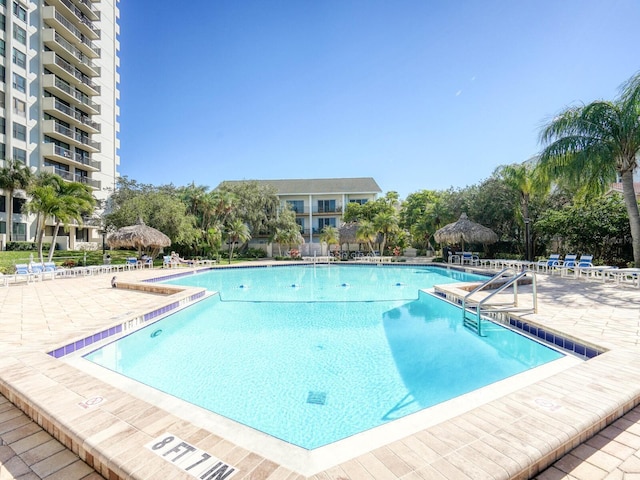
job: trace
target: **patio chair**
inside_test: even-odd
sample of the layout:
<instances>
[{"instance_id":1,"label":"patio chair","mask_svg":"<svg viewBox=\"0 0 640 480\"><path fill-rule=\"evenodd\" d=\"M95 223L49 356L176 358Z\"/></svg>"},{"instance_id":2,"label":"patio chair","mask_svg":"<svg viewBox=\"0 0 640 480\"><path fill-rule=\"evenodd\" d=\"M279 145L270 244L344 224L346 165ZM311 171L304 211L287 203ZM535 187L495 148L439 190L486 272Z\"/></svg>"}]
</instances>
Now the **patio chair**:
<instances>
[{"instance_id":1,"label":"patio chair","mask_svg":"<svg viewBox=\"0 0 640 480\"><path fill-rule=\"evenodd\" d=\"M619 268L617 269L613 269L606 271L606 275L613 278L617 284L625 284L629 283L633 286L640 289L640 268Z\"/></svg>"},{"instance_id":2,"label":"patio chair","mask_svg":"<svg viewBox=\"0 0 640 480\"><path fill-rule=\"evenodd\" d=\"M171 268L172 266L172 259L170 255L166 255L164 256L163 257L163 268Z\"/></svg>"},{"instance_id":3,"label":"patio chair","mask_svg":"<svg viewBox=\"0 0 640 480\"><path fill-rule=\"evenodd\" d=\"M553 267L560 264L561 260L560 259L560 254L551 254L548 259L544 260L540 260L536 263L535 267L538 272L542 271L547 272Z\"/></svg>"},{"instance_id":4,"label":"patio chair","mask_svg":"<svg viewBox=\"0 0 640 480\"><path fill-rule=\"evenodd\" d=\"M593 256L591 255L581 255L580 260L573 261L568 263L565 257L565 261L560 268L561 276L569 275L571 272L576 278L578 275L578 269L580 268L593 267L593 264L591 263Z\"/></svg>"},{"instance_id":5,"label":"patio chair","mask_svg":"<svg viewBox=\"0 0 640 480\"><path fill-rule=\"evenodd\" d=\"M557 264L553 265L549 268L550 273L553 274L556 272L562 273L562 270L564 266L570 267L575 266L576 261L577 257L577 254L566 254L563 260L559 260Z\"/></svg>"},{"instance_id":6,"label":"patio chair","mask_svg":"<svg viewBox=\"0 0 640 480\"><path fill-rule=\"evenodd\" d=\"M28 283L32 282L32 281L41 279L41 274L37 272L32 272L27 264L16 264L15 269L14 278L16 282L22 280L26 281Z\"/></svg>"},{"instance_id":7,"label":"patio chair","mask_svg":"<svg viewBox=\"0 0 640 480\"><path fill-rule=\"evenodd\" d=\"M135 269L139 268L140 265L137 258L135 257L128 257L125 264L128 269Z\"/></svg>"},{"instance_id":8,"label":"patio chair","mask_svg":"<svg viewBox=\"0 0 640 480\"><path fill-rule=\"evenodd\" d=\"M479 264L479 257L471 252L462 252L461 257L461 265L468 264L472 266L478 266Z\"/></svg>"}]
</instances>

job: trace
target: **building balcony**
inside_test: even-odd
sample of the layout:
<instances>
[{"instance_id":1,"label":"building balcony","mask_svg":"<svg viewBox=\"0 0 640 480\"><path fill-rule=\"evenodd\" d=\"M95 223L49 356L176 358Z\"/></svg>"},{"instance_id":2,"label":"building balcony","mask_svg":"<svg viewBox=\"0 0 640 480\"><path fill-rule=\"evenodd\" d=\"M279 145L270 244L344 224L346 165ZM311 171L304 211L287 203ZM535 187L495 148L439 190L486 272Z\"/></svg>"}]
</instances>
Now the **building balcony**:
<instances>
[{"instance_id":1,"label":"building balcony","mask_svg":"<svg viewBox=\"0 0 640 480\"><path fill-rule=\"evenodd\" d=\"M43 167L43 171L54 174L58 175L67 181L72 182L77 182L85 184L92 188L97 190L101 189L101 182L88 177L72 173L72 172L53 166L46 166L48 167Z\"/></svg>"},{"instance_id":2,"label":"building balcony","mask_svg":"<svg viewBox=\"0 0 640 480\"><path fill-rule=\"evenodd\" d=\"M95 8L90 0L79 0L79 4L78 6L87 17L93 21L98 21L100 18L100 12Z\"/></svg>"},{"instance_id":3,"label":"building balcony","mask_svg":"<svg viewBox=\"0 0 640 480\"><path fill-rule=\"evenodd\" d=\"M55 6L44 6L42 16L45 24L55 29L67 40L76 46L91 58L96 58L100 57L100 50L92 41L93 35L87 35L88 32L86 28L81 29L66 17L59 12L68 7L61 5L61 1L53 2L58 3L59 11L57 11ZM79 21L75 23L82 24Z\"/></svg>"},{"instance_id":4,"label":"building balcony","mask_svg":"<svg viewBox=\"0 0 640 480\"><path fill-rule=\"evenodd\" d=\"M83 110L92 115L99 115L101 110L100 105L92 101L90 97L83 92L68 84L68 83L52 74L47 74L43 76L43 87L48 91L57 97L73 105L81 106ZM98 133L100 130L100 124L93 122L91 128L94 129L91 133Z\"/></svg>"},{"instance_id":5,"label":"building balcony","mask_svg":"<svg viewBox=\"0 0 640 480\"><path fill-rule=\"evenodd\" d=\"M92 40L98 40L100 37L100 30L93 24L93 20L85 14L85 11L77 6L69 0L48 0L48 3L52 5L69 20L88 38Z\"/></svg>"},{"instance_id":6,"label":"building balcony","mask_svg":"<svg viewBox=\"0 0 640 480\"><path fill-rule=\"evenodd\" d=\"M75 153L68 149L57 145L53 143L45 143L41 145L41 150L43 157L53 160L57 162L76 167L80 167L92 171L101 171L101 163L93 160L76 152Z\"/></svg>"},{"instance_id":7,"label":"building balcony","mask_svg":"<svg viewBox=\"0 0 640 480\"><path fill-rule=\"evenodd\" d=\"M96 153L100 151L100 143L90 139L78 132L61 124L54 120L45 120L43 123L43 133L49 136L83 149L84 150Z\"/></svg>"},{"instance_id":8,"label":"building balcony","mask_svg":"<svg viewBox=\"0 0 640 480\"><path fill-rule=\"evenodd\" d=\"M78 68L63 58L59 55L52 51L47 51L42 54L43 65L60 78L75 86L78 89L90 96L100 94L100 87L92 81L92 79Z\"/></svg>"},{"instance_id":9,"label":"building balcony","mask_svg":"<svg viewBox=\"0 0 640 480\"><path fill-rule=\"evenodd\" d=\"M45 97L42 102L42 110L52 115L59 119L75 126L81 127L84 130L91 133L98 133L100 130L100 124L92 121L90 117L83 112L72 107L66 105L55 97Z\"/></svg>"},{"instance_id":10,"label":"building balcony","mask_svg":"<svg viewBox=\"0 0 640 480\"><path fill-rule=\"evenodd\" d=\"M333 208L327 208L315 206L311 209L307 206L301 208L291 208L297 215L307 215L311 213L315 215L324 215L328 214L333 215L340 215L342 212L342 207L338 206Z\"/></svg>"},{"instance_id":11,"label":"building balcony","mask_svg":"<svg viewBox=\"0 0 640 480\"><path fill-rule=\"evenodd\" d=\"M83 72L87 76L92 77L96 77L100 75L100 68L93 62L91 58L84 53L52 28L46 28L42 33L43 42L52 50L56 52L71 64Z\"/></svg>"}]
</instances>

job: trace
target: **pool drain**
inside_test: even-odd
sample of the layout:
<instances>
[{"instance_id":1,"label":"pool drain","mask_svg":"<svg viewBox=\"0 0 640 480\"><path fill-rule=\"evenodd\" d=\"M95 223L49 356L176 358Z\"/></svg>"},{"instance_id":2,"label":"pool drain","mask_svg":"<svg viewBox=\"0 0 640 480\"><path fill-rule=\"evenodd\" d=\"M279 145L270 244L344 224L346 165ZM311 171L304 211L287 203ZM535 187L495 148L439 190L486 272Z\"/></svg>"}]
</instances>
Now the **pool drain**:
<instances>
[{"instance_id":1,"label":"pool drain","mask_svg":"<svg viewBox=\"0 0 640 480\"><path fill-rule=\"evenodd\" d=\"M158 336L162 333L162 329L159 329L155 331L149 336L152 338L154 338Z\"/></svg>"},{"instance_id":2,"label":"pool drain","mask_svg":"<svg viewBox=\"0 0 640 480\"><path fill-rule=\"evenodd\" d=\"M326 396L327 396L326 392L310 391L309 390L307 401L310 404L325 405L326 401Z\"/></svg>"}]
</instances>

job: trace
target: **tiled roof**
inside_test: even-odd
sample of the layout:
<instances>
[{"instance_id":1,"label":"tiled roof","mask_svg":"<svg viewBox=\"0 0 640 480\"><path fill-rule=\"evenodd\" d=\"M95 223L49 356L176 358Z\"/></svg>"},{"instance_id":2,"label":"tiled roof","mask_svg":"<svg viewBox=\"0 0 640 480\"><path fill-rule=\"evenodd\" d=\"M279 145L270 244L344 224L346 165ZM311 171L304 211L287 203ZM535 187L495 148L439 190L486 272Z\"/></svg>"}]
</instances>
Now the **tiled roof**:
<instances>
[{"instance_id":1,"label":"tiled roof","mask_svg":"<svg viewBox=\"0 0 640 480\"><path fill-rule=\"evenodd\" d=\"M294 179L260 180L224 181L219 185L240 183L246 181L255 181L259 183L271 185L275 187L280 195L311 194L373 193L378 194L382 192L375 180L371 177L364 177L360 178L338 178L316 179Z\"/></svg>"}]
</instances>

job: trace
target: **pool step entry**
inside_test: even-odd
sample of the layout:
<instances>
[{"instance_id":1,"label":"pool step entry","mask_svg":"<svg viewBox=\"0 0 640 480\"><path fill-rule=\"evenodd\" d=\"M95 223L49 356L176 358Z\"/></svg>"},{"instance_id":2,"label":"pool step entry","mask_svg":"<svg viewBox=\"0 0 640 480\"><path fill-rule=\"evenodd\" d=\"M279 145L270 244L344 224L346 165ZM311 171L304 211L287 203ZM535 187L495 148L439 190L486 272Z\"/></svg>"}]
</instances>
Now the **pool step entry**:
<instances>
[{"instance_id":1,"label":"pool step entry","mask_svg":"<svg viewBox=\"0 0 640 480\"><path fill-rule=\"evenodd\" d=\"M518 271L509 267L504 269L468 293L462 300L463 325L481 336L484 336L482 326L482 314L493 312L530 312L537 313L537 292L536 273L530 270ZM518 302L518 283L532 285L532 307L519 307ZM513 297L511 301L496 302L494 296L510 287L512 288ZM473 295L492 286L491 292L479 300L471 298Z\"/></svg>"}]
</instances>

